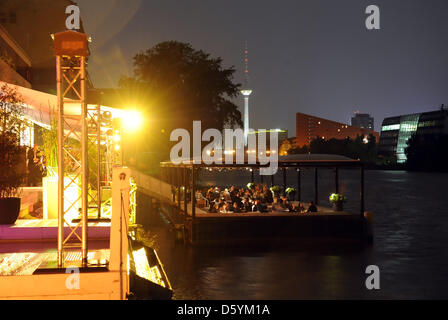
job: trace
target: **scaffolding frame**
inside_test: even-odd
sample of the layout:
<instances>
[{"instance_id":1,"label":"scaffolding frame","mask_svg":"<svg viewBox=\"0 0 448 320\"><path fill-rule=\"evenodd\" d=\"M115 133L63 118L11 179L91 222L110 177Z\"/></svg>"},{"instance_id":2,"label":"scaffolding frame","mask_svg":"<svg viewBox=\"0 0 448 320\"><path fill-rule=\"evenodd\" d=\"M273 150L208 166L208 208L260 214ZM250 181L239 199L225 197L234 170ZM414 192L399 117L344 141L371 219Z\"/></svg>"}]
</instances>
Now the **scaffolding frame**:
<instances>
[{"instance_id":1,"label":"scaffolding frame","mask_svg":"<svg viewBox=\"0 0 448 320\"><path fill-rule=\"evenodd\" d=\"M97 219L101 219L101 147L101 104L91 105L87 104L87 125L88 129L87 140L88 157L91 163L95 163L97 167L89 168L89 179L88 183L90 187L88 190L88 209L95 209L96 213Z\"/></svg>"},{"instance_id":2,"label":"scaffolding frame","mask_svg":"<svg viewBox=\"0 0 448 320\"><path fill-rule=\"evenodd\" d=\"M88 200L88 133L87 118L86 81L87 77L86 56L73 56L57 55L57 84L58 106L58 230L58 266L62 267L64 260L64 250L77 248L81 249L82 265L87 266L88 248L87 244ZM65 216L80 203L80 219L78 223L68 222ZM80 113L69 114L64 111L66 103L81 105ZM68 198L68 189L75 186L79 193L75 200ZM69 234L65 236L65 227L69 228ZM80 141L80 148L76 145ZM81 234L77 233L81 229Z\"/></svg>"}]
</instances>

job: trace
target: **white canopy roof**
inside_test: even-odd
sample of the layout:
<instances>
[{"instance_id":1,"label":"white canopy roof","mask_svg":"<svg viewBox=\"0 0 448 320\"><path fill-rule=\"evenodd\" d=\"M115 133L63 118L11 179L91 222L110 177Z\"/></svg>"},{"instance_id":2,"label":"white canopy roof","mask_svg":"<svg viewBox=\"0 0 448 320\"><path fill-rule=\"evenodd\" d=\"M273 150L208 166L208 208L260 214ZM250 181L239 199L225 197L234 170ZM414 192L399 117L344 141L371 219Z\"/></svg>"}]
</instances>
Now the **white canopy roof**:
<instances>
[{"instance_id":1,"label":"white canopy roof","mask_svg":"<svg viewBox=\"0 0 448 320\"><path fill-rule=\"evenodd\" d=\"M57 96L23 87L0 81L0 87L6 84L8 86L15 89L18 94L19 94L25 105L25 118L41 126L46 127L50 127L51 117L56 116L57 108ZM64 105L65 113L69 115L79 115L81 112L81 105L78 103L74 103L67 101ZM113 118L119 118L123 117L125 111L118 109L105 106L101 106L101 110L111 112Z\"/></svg>"}]
</instances>

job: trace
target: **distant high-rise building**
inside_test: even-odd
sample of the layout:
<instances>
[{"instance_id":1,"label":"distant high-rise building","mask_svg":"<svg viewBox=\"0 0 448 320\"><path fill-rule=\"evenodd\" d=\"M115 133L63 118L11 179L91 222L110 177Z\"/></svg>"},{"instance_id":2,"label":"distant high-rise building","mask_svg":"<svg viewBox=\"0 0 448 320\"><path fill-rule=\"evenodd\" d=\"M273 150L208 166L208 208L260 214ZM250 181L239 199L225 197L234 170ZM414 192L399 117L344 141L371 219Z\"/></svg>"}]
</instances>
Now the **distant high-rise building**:
<instances>
[{"instance_id":1,"label":"distant high-rise building","mask_svg":"<svg viewBox=\"0 0 448 320\"><path fill-rule=\"evenodd\" d=\"M374 118L369 115L371 114L362 114L356 111L354 117L351 118L351 124L352 126L366 129L370 130L374 130Z\"/></svg>"}]
</instances>

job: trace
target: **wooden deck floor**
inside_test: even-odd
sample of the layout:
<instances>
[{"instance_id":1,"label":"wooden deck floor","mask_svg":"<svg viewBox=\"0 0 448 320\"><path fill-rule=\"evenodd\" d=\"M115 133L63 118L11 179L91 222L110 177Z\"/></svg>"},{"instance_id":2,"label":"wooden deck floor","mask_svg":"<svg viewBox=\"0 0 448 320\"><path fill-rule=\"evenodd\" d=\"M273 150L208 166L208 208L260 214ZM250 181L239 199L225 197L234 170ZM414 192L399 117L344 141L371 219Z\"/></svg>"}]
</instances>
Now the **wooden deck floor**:
<instances>
[{"instance_id":1,"label":"wooden deck floor","mask_svg":"<svg viewBox=\"0 0 448 320\"><path fill-rule=\"evenodd\" d=\"M32 275L38 268L53 268L57 266L57 250L48 250L44 252L30 252L16 253L0 254L0 276ZM95 250L89 251L88 256L89 262L99 263L103 261L108 261L110 258L110 249L102 249L100 250ZM81 251L73 251L66 254L65 263L71 266L79 264L81 259L80 260Z\"/></svg>"},{"instance_id":2,"label":"wooden deck floor","mask_svg":"<svg viewBox=\"0 0 448 320\"><path fill-rule=\"evenodd\" d=\"M40 219L32 220L24 220L18 219L14 225L4 226L0 226L0 242L5 241L27 240L31 241L34 240L38 241L45 240L50 240L52 239L56 241L58 229L58 222L56 219L44 220ZM110 235L110 222L88 222L89 234L89 238L96 239L109 239ZM68 235L70 232L70 228L66 226L64 231Z\"/></svg>"},{"instance_id":3,"label":"wooden deck floor","mask_svg":"<svg viewBox=\"0 0 448 320\"><path fill-rule=\"evenodd\" d=\"M196 207L196 211L195 216L200 219L205 218L233 218L240 217L244 218L255 217L269 217L267 216L276 217L298 217L321 216L359 216L359 214L350 213L345 211L339 212L335 212L330 208L321 206L317 206L319 212L307 213L292 213L288 211L282 212L267 212L263 213L259 212L239 213L208 213L206 208L202 208ZM190 202L187 207L188 209L188 216L192 217L192 206ZM181 207L184 208L183 201Z\"/></svg>"}]
</instances>

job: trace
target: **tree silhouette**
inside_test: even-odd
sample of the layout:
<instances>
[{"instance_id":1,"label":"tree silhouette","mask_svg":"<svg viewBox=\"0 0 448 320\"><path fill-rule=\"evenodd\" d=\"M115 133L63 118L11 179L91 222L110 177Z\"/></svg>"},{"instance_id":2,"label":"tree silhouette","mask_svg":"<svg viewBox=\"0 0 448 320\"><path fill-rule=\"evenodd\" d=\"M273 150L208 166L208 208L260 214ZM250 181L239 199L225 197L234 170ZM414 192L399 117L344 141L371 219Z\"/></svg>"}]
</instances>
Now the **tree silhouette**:
<instances>
[{"instance_id":1,"label":"tree silhouette","mask_svg":"<svg viewBox=\"0 0 448 320\"><path fill-rule=\"evenodd\" d=\"M446 163L448 156L448 135L414 135L408 140L405 151L407 158L406 166L408 171L435 171L448 172L448 167Z\"/></svg>"},{"instance_id":2,"label":"tree silhouette","mask_svg":"<svg viewBox=\"0 0 448 320\"><path fill-rule=\"evenodd\" d=\"M365 163L375 164L377 160L377 145L375 135L370 135L366 144L364 141L364 136L359 135L354 139L347 138L345 139L333 139L325 140L319 137L312 140L309 146L305 146L301 148L297 148L290 151L291 154L304 154L308 153L315 154L332 154L345 156L354 159L359 159Z\"/></svg>"},{"instance_id":3,"label":"tree silhouette","mask_svg":"<svg viewBox=\"0 0 448 320\"><path fill-rule=\"evenodd\" d=\"M122 77L119 83L122 99L129 105L135 105L145 110L147 118L152 121L146 129L149 139L145 139L145 147L155 150L167 149L170 134L173 129L182 128L191 132L193 120L200 120L202 124L202 130L213 128L220 130L226 127L242 127L241 113L238 108L231 100L239 95L240 84L233 83L234 67L223 68L221 58L213 58L202 50L195 50L190 44L173 41L166 41L158 44L152 48L138 54L134 58L134 75L130 77Z\"/></svg>"},{"instance_id":4,"label":"tree silhouette","mask_svg":"<svg viewBox=\"0 0 448 320\"><path fill-rule=\"evenodd\" d=\"M196 50L189 44L173 41L163 42L144 52L137 54L134 58L134 77L123 77L120 81L120 87L127 89L137 98L147 102L153 115L157 115L159 120L166 122L166 127L179 128L177 127L190 128L193 120L202 120L204 128L214 128L221 129L226 125L242 125L241 114L238 109L229 99L236 97L239 93L240 84L234 84L232 80L235 68L223 69L221 58L212 58L206 53L201 50Z\"/></svg>"}]
</instances>

